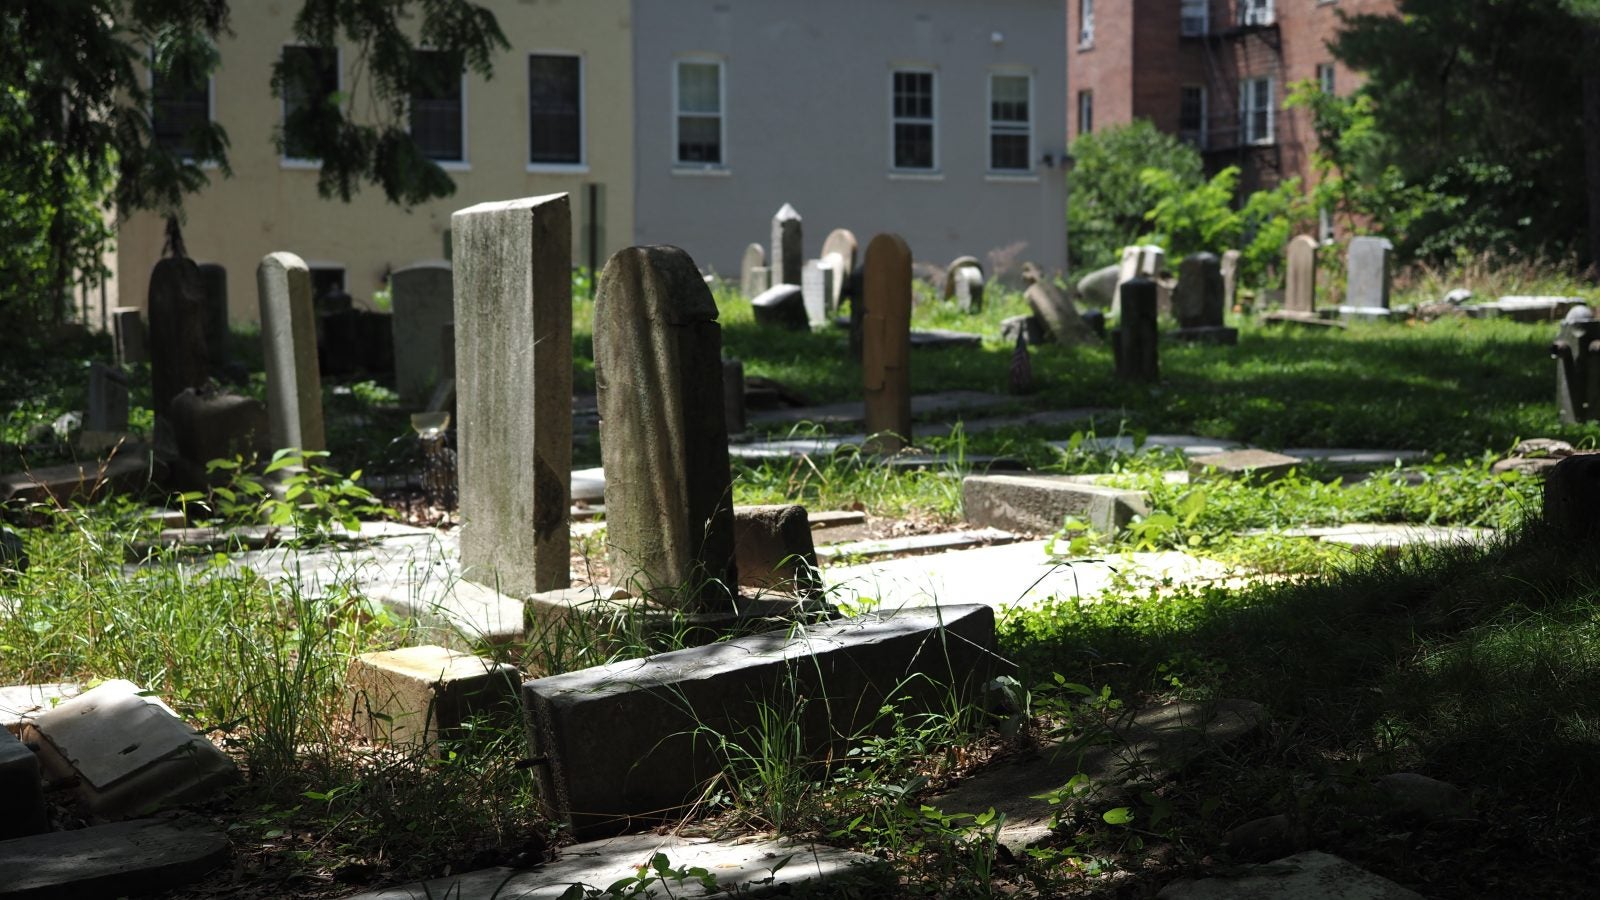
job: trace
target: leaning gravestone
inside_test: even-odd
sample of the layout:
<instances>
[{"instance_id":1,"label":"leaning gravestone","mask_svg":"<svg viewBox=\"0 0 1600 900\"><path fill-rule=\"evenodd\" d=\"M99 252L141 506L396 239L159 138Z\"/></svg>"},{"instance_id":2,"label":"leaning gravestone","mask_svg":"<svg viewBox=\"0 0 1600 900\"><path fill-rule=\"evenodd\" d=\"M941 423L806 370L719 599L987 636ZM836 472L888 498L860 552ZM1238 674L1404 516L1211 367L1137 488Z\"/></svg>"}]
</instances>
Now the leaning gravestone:
<instances>
[{"instance_id":1,"label":"leaning gravestone","mask_svg":"<svg viewBox=\"0 0 1600 900\"><path fill-rule=\"evenodd\" d=\"M1120 287L1121 323L1114 339L1115 368L1118 377L1127 381L1152 382L1158 380L1158 305L1156 283L1150 279L1134 278Z\"/></svg>"},{"instance_id":2,"label":"leaning gravestone","mask_svg":"<svg viewBox=\"0 0 1600 900\"><path fill-rule=\"evenodd\" d=\"M1319 246L1315 239L1307 235L1300 235L1290 240L1286 250L1287 275L1284 310L1290 314L1314 315L1317 271L1317 254Z\"/></svg>"},{"instance_id":3,"label":"leaning gravestone","mask_svg":"<svg viewBox=\"0 0 1600 900\"><path fill-rule=\"evenodd\" d=\"M186 388L200 388L207 380L208 352L205 344L202 291L198 268L193 261L185 258L169 258L158 261L152 273L149 291L149 350L151 365L152 399L157 417L164 418L172 398Z\"/></svg>"},{"instance_id":4,"label":"leaning gravestone","mask_svg":"<svg viewBox=\"0 0 1600 900\"><path fill-rule=\"evenodd\" d=\"M1043 324L1045 331L1057 342L1066 346L1099 344L1099 338L1084 320L1071 300L1064 296L1049 279L1044 276L1034 264L1028 262L1024 267L1024 278L1029 284L1025 296L1034 317Z\"/></svg>"},{"instance_id":5,"label":"leaning gravestone","mask_svg":"<svg viewBox=\"0 0 1600 900\"><path fill-rule=\"evenodd\" d=\"M676 247L652 246L623 249L608 261L597 286L594 316L594 353L603 466L606 472L607 544L612 583L671 607L727 609L737 587L732 502L720 329L714 300L690 256Z\"/></svg>"},{"instance_id":6,"label":"leaning gravestone","mask_svg":"<svg viewBox=\"0 0 1600 900\"><path fill-rule=\"evenodd\" d=\"M1390 284L1389 257L1393 246L1387 239L1369 236L1352 238L1349 244L1347 270L1347 306L1374 309L1388 309L1390 304Z\"/></svg>"},{"instance_id":7,"label":"leaning gravestone","mask_svg":"<svg viewBox=\"0 0 1600 900\"><path fill-rule=\"evenodd\" d=\"M790 284L778 284L756 296L751 302L754 321L759 327L800 331L810 330L810 318L802 287Z\"/></svg>"},{"instance_id":8,"label":"leaning gravestone","mask_svg":"<svg viewBox=\"0 0 1600 900\"><path fill-rule=\"evenodd\" d=\"M900 450L912 433L909 374L910 322L912 295L912 255L905 241L897 234L878 234L869 244L864 258L863 361L866 430L872 437L869 448L879 453Z\"/></svg>"},{"instance_id":9,"label":"leaning gravestone","mask_svg":"<svg viewBox=\"0 0 1600 900\"><path fill-rule=\"evenodd\" d=\"M834 285L836 273L832 264L817 260L809 260L803 266L801 283L803 302L809 326L818 327L827 325L829 321L830 305L835 292Z\"/></svg>"},{"instance_id":10,"label":"leaning gravestone","mask_svg":"<svg viewBox=\"0 0 1600 900\"><path fill-rule=\"evenodd\" d=\"M769 288L765 249L759 243L750 243L741 257L741 293L747 298L753 298Z\"/></svg>"},{"instance_id":11,"label":"leaning gravestone","mask_svg":"<svg viewBox=\"0 0 1600 900\"><path fill-rule=\"evenodd\" d=\"M220 264L208 263L197 266L201 287L203 327L210 365L213 370L218 370L227 362L229 329L229 313L226 268Z\"/></svg>"},{"instance_id":12,"label":"leaning gravestone","mask_svg":"<svg viewBox=\"0 0 1600 900\"><path fill-rule=\"evenodd\" d=\"M315 325L310 272L305 262L293 253L279 252L264 256L257 270L263 352L267 378L267 401L273 449L292 448L311 451L325 450L325 443L320 374L317 361Z\"/></svg>"},{"instance_id":13,"label":"leaning gravestone","mask_svg":"<svg viewBox=\"0 0 1600 900\"><path fill-rule=\"evenodd\" d=\"M570 586L569 500L572 444L572 377L571 208L567 193L475 205L452 214L455 316L457 436L463 578L516 597Z\"/></svg>"},{"instance_id":14,"label":"leaning gravestone","mask_svg":"<svg viewBox=\"0 0 1600 900\"><path fill-rule=\"evenodd\" d=\"M449 263L418 263L398 270L391 274L392 324L396 387L403 403L412 408L420 408L438 383L454 376L453 368L447 368L443 357L441 334L453 321L453 274Z\"/></svg>"},{"instance_id":15,"label":"leaning gravestone","mask_svg":"<svg viewBox=\"0 0 1600 900\"><path fill-rule=\"evenodd\" d=\"M802 239L802 218L791 205L786 203L775 215L772 220L769 265L771 270L770 283L774 286L782 284L800 285L804 259Z\"/></svg>"},{"instance_id":16,"label":"leaning gravestone","mask_svg":"<svg viewBox=\"0 0 1600 900\"><path fill-rule=\"evenodd\" d=\"M830 302L830 314L838 311L845 293L845 287L851 279L857 268L858 242L853 233L847 229L840 228L832 231L823 242L820 258L826 262L836 254L834 282L834 295Z\"/></svg>"}]
</instances>

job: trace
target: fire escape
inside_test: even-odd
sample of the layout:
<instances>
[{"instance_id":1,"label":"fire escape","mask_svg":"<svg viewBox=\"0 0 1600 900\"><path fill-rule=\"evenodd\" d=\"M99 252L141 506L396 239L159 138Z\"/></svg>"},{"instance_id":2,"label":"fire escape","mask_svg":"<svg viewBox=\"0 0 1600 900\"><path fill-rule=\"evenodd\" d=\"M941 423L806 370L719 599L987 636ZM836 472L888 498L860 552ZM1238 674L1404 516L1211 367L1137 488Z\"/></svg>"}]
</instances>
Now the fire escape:
<instances>
[{"instance_id":1,"label":"fire escape","mask_svg":"<svg viewBox=\"0 0 1600 900\"><path fill-rule=\"evenodd\" d=\"M1281 0L1183 0L1181 33L1184 41L1199 44L1205 62L1206 80L1202 117L1205 129L1199 144L1209 173L1233 164L1241 168L1241 194L1277 182L1282 175L1281 144L1291 120L1280 112L1285 90L1282 42L1276 7Z\"/></svg>"}]
</instances>

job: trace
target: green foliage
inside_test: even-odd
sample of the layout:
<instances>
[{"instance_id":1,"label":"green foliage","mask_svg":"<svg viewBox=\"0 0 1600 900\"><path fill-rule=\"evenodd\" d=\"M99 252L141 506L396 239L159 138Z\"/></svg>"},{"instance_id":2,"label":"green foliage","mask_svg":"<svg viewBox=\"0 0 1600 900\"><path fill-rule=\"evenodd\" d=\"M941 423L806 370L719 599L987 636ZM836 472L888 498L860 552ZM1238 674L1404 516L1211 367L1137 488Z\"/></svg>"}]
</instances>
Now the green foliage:
<instances>
[{"instance_id":1,"label":"green foliage","mask_svg":"<svg viewBox=\"0 0 1600 900\"><path fill-rule=\"evenodd\" d=\"M259 476L249 471L240 459L209 461L207 472L231 472L228 484L209 489L210 504L228 522L238 524L265 524L295 529L294 542L303 546L360 533L360 518L381 515L386 510L360 482L361 470L345 475L318 462L328 457L327 451L305 451L288 448L277 451ZM189 504L200 499L200 494L185 494L182 499ZM267 477L282 472L270 485Z\"/></svg>"},{"instance_id":2,"label":"green foliage","mask_svg":"<svg viewBox=\"0 0 1600 900\"><path fill-rule=\"evenodd\" d=\"M1188 188L1170 171L1147 169L1140 176L1158 199L1145 216L1155 232L1140 238L1140 242L1160 244L1174 260L1201 251L1219 254L1238 247L1241 251L1240 273L1241 283L1266 286L1281 285L1282 277L1277 264L1290 237L1310 222L1310 207L1301 192L1299 179L1289 178L1271 190L1253 192L1238 209L1234 207L1239 171L1238 167L1227 167L1199 186Z\"/></svg>"},{"instance_id":3,"label":"green foliage","mask_svg":"<svg viewBox=\"0 0 1600 900\"><path fill-rule=\"evenodd\" d=\"M1067 223L1072 267L1092 269L1117 262L1122 247L1135 241L1145 228L1145 215L1162 196L1144 176L1149 169L1165 173L1170 179L1166 191L1190 190L1203 184L1202 161L1198 151L1154 127L1147 119L1079 136L1069 148L1074 162L1067 176Z\"/></svg>"}]
</instances>

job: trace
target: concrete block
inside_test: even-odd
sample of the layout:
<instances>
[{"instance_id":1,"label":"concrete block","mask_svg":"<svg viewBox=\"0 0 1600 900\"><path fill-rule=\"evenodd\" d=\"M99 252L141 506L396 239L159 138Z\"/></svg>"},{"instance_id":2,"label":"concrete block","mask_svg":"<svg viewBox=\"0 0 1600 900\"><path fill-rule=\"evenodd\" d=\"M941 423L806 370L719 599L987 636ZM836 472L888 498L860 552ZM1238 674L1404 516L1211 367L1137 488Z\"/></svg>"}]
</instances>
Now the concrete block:
<instances>
[{"instance_id":1,"label":"concrete block","mask_svg":"<svg viewBox=\"0 0 1600 900\"><path fill-rule=\"evenodd\" d=\"M485 717L502 726L514 724L520 671L517 667L437 646L420 646L363 654L351 662L345 689L356 725L372 739L397 744L419 744L434 748L440 741L464 737L463 726L476 717Z\"/></svg>"},{"instance_id":2,"label":"concrete block","mask_svg":"<svg viewBox=\"0 0 1600 900\"><path fill-rule=\"evenodd\" d=\"M892 698L905 713L944 709L974 695L995 672L1012 668L994 655L994 612L986 606L949 606L905 611L892 617L872 616L788 631L778 631L530 681L522 688L534 756L540 759L541 796L551 819L568 822L579 838L620 832L639 822L676 818L725 767L726 757L717 751L717 735L750 745L762 709L791 717L804 753L842 753L845 738L882 725L877 710Z\"/></svg>"},{"instance_id":3,"label":"concrete block","mask_svg":"<svg viewBox=\"0 0 1600 900\"><path fill-rule=\"evenodd\" d=\"M117 818L168 805L204 800L240 777L232 761L207 739L197 733L156 696L142 696L142 689L127 680L112 680L38 715L24 734L38 737L40 762L56 778L77 777L79 796L92 814L106 818Z\"/></svg>"},{"instance_id":4,"label":"concrete block","mask_svg":"<svg viewBox=\"0 0 1600 900\"><path fill-rule=\"evenodd\" d=\"M0 898L73 898L77 900L106 900L133 895L167 894L214 869L228 857L229 841L222 833L203 829L179 827L167 821L146 819L0 841Z\"/></svg>"},{"instance_id":5,"label":"concrete block","mask_svg":"<svg viewBox=\"0 0 1600 900\"><path fill-rule=\"evenodd\" d=\"M7 798L4 813L0 815L0 840L40 833L48 829L48 819L45 811L39 762L36 754L8 731L0 729L0 797Z\"/></svg>"},{"instance_id":6,"label":"concrete block","mask_svg":"<svg viewBox=\"0 0 1600 900\"><path fill-rule=\"evenodd\" d=\"M963 480L964 517L971 523L1010 531L1049 534L1059 531L1065 518L1070 516L1086 521L1098 532L1112 536L1127 526L1135 516L1148 513L1148 498L1143 492L1071 481L1062 476L1016 475L972 475Z\"/></svg>"},{"instance_id":7,"label":"concrete block","mask_svg":"<svg viewBox=\"0 0 1600 900\"><path fill-rule=\"evenodd\" d=\"M1304 464L1304 460L1286 455L1258 449L1243 449L1192 457L1189 462L1191 478L1198 480L1206 477L1243 478L1261 482L1273 481L1286 475L1295 468Z\"/></svg>"},{"instance_id":8,"label":"concrete block","mask_svg":"<svg viewBox=\"0 0 1600 900\"><path fill-rule=\"evenodd\" d=\"M809 597L816 596L820 591L817 556L807 512L804 506L782 504L734 508L734 550L740 585Z\"/></svg>"}]
</instances>

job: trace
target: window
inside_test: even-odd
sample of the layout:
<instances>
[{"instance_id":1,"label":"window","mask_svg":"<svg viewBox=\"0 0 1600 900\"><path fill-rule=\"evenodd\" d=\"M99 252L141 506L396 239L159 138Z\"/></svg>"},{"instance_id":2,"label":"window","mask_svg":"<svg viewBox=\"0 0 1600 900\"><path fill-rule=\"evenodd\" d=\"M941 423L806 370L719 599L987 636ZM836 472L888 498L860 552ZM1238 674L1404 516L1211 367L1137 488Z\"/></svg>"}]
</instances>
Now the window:
<instances>
[{"instance_id":1,"label":"window","mask_svg":"<svg viewBox=\"0 0 1600 900\"><path fill-rule=\"evenodd\" d=\"M1335 69L1332 63L1317 64L1316 72L1318 85L1323 93L1330 95L1335 94Z\"/></svg>"},{"instance_id":2,"label":"window","mask_svg":"<svg viewBox=\"0 0 1600 900\"><path fill-rule=\"evenodd\" d=\"M935 73L924 70L896 70L892 77L892 165L896 170L936 170Z\"/></svg>"},{"instance_id":3,"label":"window","mask_svg":"<svg viewBox=\"0 0 1600 900\"><path fill-rule=\"evenodd\" d=\"M339 56L337 48L294 46L285 46L283 50L283 68L281 86L284 114L283 156L288 159L305 160L314 158L308 143L290 134L290 128L317 130L320 124L325 124L329 114L335 112L333 108L340 85Z\"/></svg>"},{"instance_id":4,"label":"window","mask_svg":"<svg viewBox=\"0 0 1600 900\"><path fill-rule=\"evenodd\" d=\"M1192 85L1185 85L1180 88L1179 138L1200 150L1206 148L1206 92L1204 86Z\"/></svg>"},{"instance_id":5,"label":"window","mask_svg":"<svg viewBox=\"0 0 1600 900\"><path fill-rule=\"evenodd\" d=\"M676 64L675 160L679 165L725 166L724 139L723 64L719 61L678 60Z\"/></svg>"},{"instance_id":6,"label":"window","mask_svg":"<svg viewBox=\"0 0 1600 900\"><path fill-rule=\"evenodd\" d=\"M328 297L345 293L345 271L342 267L316 266L310 268L310 274L312 286L312 296L314 300Z\"/></svg>"},{"instance_id":7,"label":"window","mask_svg":"<svg viewBox=\"0 0 1600 900\"><path fill-rule=\"evenodd\" d=\"M582 113L583 93L581 56L562 54L533 54L529 58L529 166L581 166L585 163Z\"/></svg>"},{"instance_id":8,"label":"window","mask_svg":"<svg viewBox=\"0 0 1600 900\"><path fill-rule=\"evenodd\" d=\"M1085 48L1093 45L1094 37L1094 0L1079 0L1079 15L1080 25L1079 44L1080 48Z\"/></svg>"},{"instance_id":9,"label":"window","mask_svg":"<svg viewBox=\"0 0 1600 900\"><path fill-rule=\"evenodd\" d=\"M1209 21L1209 0L1182 0L1181 7L1181 35L1190 37L1207 35Z\"/></svg>"},{"instance_id":10,"label":"window","mask_svg":"<svg viewBox=\"0 0 1600 900\"><path fill-rule=\"evenodd\" d=\"M211 116L211 86L209 76L197 84L181 83L170 74L163 75L151 67L151 125L156 144L183 159L195 158L194 131L209 124Z\"/></svg>"},{"instance_id":11,"label":"window","mask_svg":"<svg viewBox=\"0 0 1600 900\"><path fill-rule=\"evenodd\" d=\"M463 76L461 58L457 55L436 51L416 51L410 105L410 129L413 139L423 154L431 160L459 162L465 161Z\"/></svg>"},{"instance_id":12,"label":"window","mask_svg":"<svg viewBox=\"0 0 1600 900\"><path fill-rule=\"evenodd\" d=\"M1093 128L1093 92L1089 90L1083 90L1078 93L1078 134L1089 134Z\"/></svg>"},{"instance_id":13,"label":"window","mask_svg":"<svg viewBox=\"0 0 1600 900\"><path fill-rule=\"evenodd\" d=\"M1240 24L1244 26L1262 26L1271 25L1275 21L1273 0L1239 0Z\"/></svg>"},{"instance_id":14,"label":"window","mask_svg":"<svg viewBox=\"0 0 1600 900\"><path fill-rule=\"evenodd\" d=\"M989 117L990 145L990 169L996 171L1032 171L1031 122L1031 104L1032 80L1030 75L993 73L990 77L990 113Z\"/></svg>"},{"instance_id":15,"label":"window","mask_svg":"<svg viewBox=\"0 0 1600 900\"><path fill-rule=\"evenodd\" d=\"M1271 144L1274 140L1275 113L1273 99L1273 79L1268 77L1247 80L1241 83L1241 130L1244 144Z\"/></svg>"}]
</instances>

